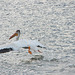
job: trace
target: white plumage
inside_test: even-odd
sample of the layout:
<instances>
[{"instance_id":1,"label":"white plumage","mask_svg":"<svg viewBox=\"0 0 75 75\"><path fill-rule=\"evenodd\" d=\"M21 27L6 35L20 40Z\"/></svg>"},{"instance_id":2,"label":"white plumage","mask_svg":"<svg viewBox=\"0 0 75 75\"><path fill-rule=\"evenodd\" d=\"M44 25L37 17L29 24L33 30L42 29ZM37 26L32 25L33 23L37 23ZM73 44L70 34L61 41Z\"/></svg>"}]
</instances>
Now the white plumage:
<instances>
[{"instance_id":1,"label":"white plumage","mask_svg":"<svg viewBox=\"0 0 75 75\"><path fill-rule=\"evenodd\" d=\"M29 53L32 54L32 52L30 51L30 48L31 50L38 50L39 52L41 52L38 47L40 47L40 48L47 48L39 42L38 40L28 40L28 39L21 39L21 40L19 40L19 36L20 36L20 30L17 30L16 33L14 34L9 39L13 38L14 36L17 36L16 40L18 40L9 44L2 45L0 46L0 53L2 53L2 50L4 54L4 51L7 52L11 51L11 50L19 50L20 48L26 48L29 49L28 51ZM3 51L3 50L5 50Z\"/></svg>"}]
</instances>

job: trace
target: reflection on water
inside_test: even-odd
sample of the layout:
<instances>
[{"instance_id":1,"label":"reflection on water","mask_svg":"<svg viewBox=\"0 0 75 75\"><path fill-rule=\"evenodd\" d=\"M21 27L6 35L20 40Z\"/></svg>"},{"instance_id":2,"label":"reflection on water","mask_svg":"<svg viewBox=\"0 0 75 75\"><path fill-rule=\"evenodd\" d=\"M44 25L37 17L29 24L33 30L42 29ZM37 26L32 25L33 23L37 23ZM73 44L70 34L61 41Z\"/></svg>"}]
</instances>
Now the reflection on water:
<instances>
[{"instance_id":1,"label":"reflection on water","mask_svg":"<svg viewBox=\"0 0 75 75\"><path fill-rule=\"evenodd\" d=\"M37 60L43 60L44 56L40 55L36 55L30 59L32 60L30 61Z\"/></svg>"},{"instance_id":2,"label":"reflection on water","mask_svg":"<svg viewBox=\"0 0 75 75\"><path fill-rule=\"evenodd\" d=\"M53 62L58 62L58 59L54 58L49 61Z\"/></svg>"}]
</instances>

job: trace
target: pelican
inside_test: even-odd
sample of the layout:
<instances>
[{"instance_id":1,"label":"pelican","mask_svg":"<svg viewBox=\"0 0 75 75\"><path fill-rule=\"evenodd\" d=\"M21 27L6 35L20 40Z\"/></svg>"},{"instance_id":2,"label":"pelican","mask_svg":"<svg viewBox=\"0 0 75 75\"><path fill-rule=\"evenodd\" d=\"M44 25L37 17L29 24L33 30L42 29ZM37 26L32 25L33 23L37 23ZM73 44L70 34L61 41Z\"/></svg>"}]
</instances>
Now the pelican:
<instances>
[{"instance_id":1,"label":"pelican","mask_svg":"<svg viewBox=\"0 0 75 75\"><path fill-rule=\"evenodd\" d=\"M28 49L28 53L32 54L31 50L36 50L41 53L41 50L40 52L39 47L42 48L47 48L45 46L41 44L38 40L33 40L23 39L19 40L20 34L20 30L18 30L8 39L11 39L16 36L16 41L15 42L7 43L9 44L0 45L0 53L3 53L11 51L20 50L18 49L23 48Z\"/></svg>"},{"instance_id":2,"label":"pelican","mask_svg":"<svg viewBox=\"0 0 75 75\"><path fill-rule=\"evenodd\" d=\"M9 39L11 39L16 36L16 40L18 42L18 44L23 45L21 46L22 48L28 48L29 50L28 51L29 53L32 54L32 52L30 51L30 48L31 50L37 50L38 52L43 53L39 50L39 48L47 48L39 42L38 40L28 40L28 39L21 39L20 41L19 38L20 37L20 30L17 30ZM23 46L23 47L22 47ZM25 46L25 47L24 47Z\"/></svg>"}]
</instances>

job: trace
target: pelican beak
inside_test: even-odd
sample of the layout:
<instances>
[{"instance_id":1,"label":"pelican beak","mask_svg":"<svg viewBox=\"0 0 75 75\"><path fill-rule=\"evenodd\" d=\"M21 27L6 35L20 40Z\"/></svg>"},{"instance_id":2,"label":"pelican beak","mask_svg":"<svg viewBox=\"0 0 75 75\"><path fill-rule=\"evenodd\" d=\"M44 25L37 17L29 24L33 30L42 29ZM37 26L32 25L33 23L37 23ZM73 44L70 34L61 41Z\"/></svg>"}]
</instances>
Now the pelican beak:
<instances>
[{"instance_id":1,"label":"pelican beak","mask_svg":"<svg viewBox=\"0 0 75 75\"><path fill-rule=\"evenodd\" d=\"M9 40L14 37L19 35L17 34L19 33L14 33L9 39Z\"/></svg>"}]
</instances>

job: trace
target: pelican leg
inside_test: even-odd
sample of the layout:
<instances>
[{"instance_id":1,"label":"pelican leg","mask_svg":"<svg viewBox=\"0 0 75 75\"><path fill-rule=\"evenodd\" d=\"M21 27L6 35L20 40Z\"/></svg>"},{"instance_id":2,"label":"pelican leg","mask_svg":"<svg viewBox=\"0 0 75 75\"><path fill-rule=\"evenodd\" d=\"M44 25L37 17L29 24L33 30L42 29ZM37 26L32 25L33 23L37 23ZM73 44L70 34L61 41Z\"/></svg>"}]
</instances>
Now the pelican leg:
<instances>
[{"instance_id":1,"label":"pelican leg","mask_svg":"<svg viewBox=\"0 0 75 75\"><path fill-rule=\"evenodd\" d=\"M30 50L30 45L28 48L29 50L28 51L31 55L32 53Z\"/></svg>"},{"instance_id":2,"label":"pelican leg","mask_svg":"<svg viewBox=\"0 0 75 75\"><path fill-rule=\"evenodd\" d=\"M42 53L39 49L38 52Z\"/></svg>"}]
</instances>

